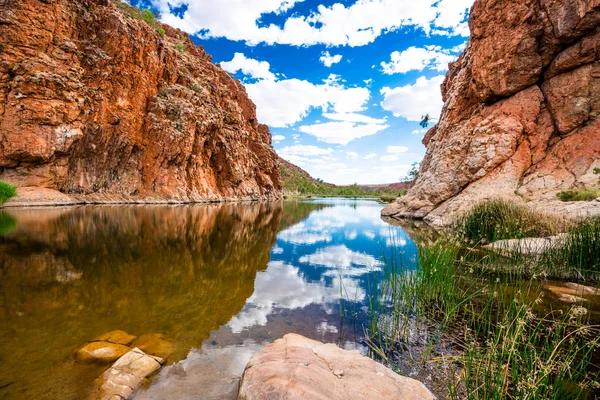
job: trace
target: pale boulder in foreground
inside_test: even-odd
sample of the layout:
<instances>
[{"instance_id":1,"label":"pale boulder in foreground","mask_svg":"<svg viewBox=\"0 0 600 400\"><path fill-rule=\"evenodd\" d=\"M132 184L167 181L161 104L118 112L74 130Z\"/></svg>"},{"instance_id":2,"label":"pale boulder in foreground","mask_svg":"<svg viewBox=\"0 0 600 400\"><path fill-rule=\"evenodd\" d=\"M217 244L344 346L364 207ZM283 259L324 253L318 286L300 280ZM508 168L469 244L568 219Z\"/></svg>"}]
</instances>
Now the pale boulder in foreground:
<instances>
[{"instance_id":1,"label":"pale boulder in foreground","mask_svg":"<svg viewBox=\"0 0 600 400\"><path fill-rule=\"evenodd\" d=\"M357 400L364 399L375 400L404 399L408 400L425 399L435 399L431 392L419 381L401 376L357 351L343 350L333 344L326 344L295 334L288 334L267 346L249 361L244 372L240 386L238 400L261 400L265 399L276 400L282 399L291 400Z\"/></svg>"}]
</instances>

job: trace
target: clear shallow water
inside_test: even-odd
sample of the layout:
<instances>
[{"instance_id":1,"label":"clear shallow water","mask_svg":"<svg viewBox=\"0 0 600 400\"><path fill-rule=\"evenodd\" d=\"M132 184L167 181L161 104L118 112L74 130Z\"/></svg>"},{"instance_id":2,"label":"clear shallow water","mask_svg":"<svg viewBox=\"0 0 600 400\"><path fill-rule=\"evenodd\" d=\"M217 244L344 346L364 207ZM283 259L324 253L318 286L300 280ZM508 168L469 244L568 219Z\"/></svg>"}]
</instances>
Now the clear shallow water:
<instances>
[{"instance_id":1,"label":"clear shallow water","mask_svg":"<svg viewBox=\"0 0 600 400\"><path fill-rule=\"evenodd\" d=\"M381 205L371 200L319 199L313 201L237 205L80 207L64 209L14 210L2 214L0 230L0 388L0 398L83 398L105 367L75 363L71 353L97 335L119 328L135 335L161 333L174 343L176 351L167 364L135 397L139 399L185 398L234 399L238 380L247 361L263 346L291 331L348 348L366 351L361 323L343 317L349 310L358 315L365 315L365 297L369 287L381 278L382 255L397 246L407 259L416 263L416 245L402 228L392 226L380 219Z\"/></svg>"}]
</instances>

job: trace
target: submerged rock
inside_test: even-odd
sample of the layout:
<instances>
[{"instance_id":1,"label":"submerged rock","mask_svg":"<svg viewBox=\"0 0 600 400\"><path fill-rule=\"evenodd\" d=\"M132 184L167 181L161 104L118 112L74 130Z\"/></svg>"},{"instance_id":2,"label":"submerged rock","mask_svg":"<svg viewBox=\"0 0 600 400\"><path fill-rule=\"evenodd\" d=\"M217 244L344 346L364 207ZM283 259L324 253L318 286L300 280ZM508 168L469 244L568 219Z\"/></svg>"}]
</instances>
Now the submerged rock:
<instances>
[{"instance_id":1,"label":"submerged rock","mask_svg":"<svg viewBox=\"0 0 600 400\"><path fill-rule=\"evenodd\" d=\"M551 292L557 296L559 300L568 303L573 303L584 302L588 301L585 297L591 296L600 295L600 291L596 288L589 286L587 286L572 282L568 282L563 285L546 285L545 289Z\"/></svg>"},{"instance_id":2,"label":"submerged rock","mask_svg":"<svg viewBox=\"0 0 600 400\"><path fill-rule=\"evenodd\" d=\"M111 363L119 358L131 350L130 347L120 344L103 341L95 341L87 344L75 352L75 357L77 361L86 362Z\"/></svg>"},{"instance_id":3,"label":"submerged rock","mask_svg":"<svg viewBox=\"0 0 600 400\"><path fill-rule=\"evenodd\" d=\"M433 394L419 381L401 376L357 351L344 350L333 344L326 344L295 334L288 334L266 347L250 360L245 369L238 394L238 400L261 400L265 399L278 400L354 400L367 399L371 400L386 399L434 399Z\"/></svg>"},{"instance_id":4,"label":"submerged rock","mask_svg":"<svg viewBox=\"0 0 600 400\"><path fill-rule=\"evenodd\" d=\"M167 359L175 352L175 348L174 344L166 339L164 335L160 334L145 334L136 339L131 346L138 348L147 353L154 356L157 356L163 359Z\"/></svg>"},{"instance_id":5,"label":"submerged rock","mask_svg":"<svg viewBox=\"0 0 600 400\"><path fill-rule=\"evenodd\" d=\"M137 338L136 336L128 334L127 332L120 330L116 330L114 331L108 332L92 340L92 342L103 341L111 343L120 344L126 346L131 345Z\"/></svg>"},{"instance_id":6,"label":"submerged rock","mask_svg":"<svg viewBox=\"0 0 600 400\"><path fill-rule=\"evenodd\" d=\"M129 398L134 391L144 379L155 372L160 368L163 361L161 358L148 355L139 349L135 348L119 358L95 383L95 386L89 398L96 400L116 400Z\"/></svg>"}]
</instances>

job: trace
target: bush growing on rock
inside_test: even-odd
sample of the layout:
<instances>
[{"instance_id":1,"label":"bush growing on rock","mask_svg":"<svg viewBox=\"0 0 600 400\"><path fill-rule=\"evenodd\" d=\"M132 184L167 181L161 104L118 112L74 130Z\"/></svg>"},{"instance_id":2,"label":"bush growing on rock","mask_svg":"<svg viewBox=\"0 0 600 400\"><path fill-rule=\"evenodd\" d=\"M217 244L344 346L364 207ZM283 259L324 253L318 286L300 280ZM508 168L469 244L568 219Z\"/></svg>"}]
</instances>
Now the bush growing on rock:
<instances>
[{"instance_id":1,"label":"bush growing on rock","mask_svg":"<svg viewBox=\"0 0 600 400\"><path fill-rule=\"evenodd\" d=\"M16 196L16 187L12 185L5 182L0 181L0 204L2 204L12 197Z\"/></svg>"},{"instance_id":2,"label":"bush growing on rock","mask_svg":"<svg viewBox=\"0 0 600 400\"><path fill-rule=\"evenodd\" d=\"M570 201L592 201L599 197L600 197L600 190L588 189L579 189L577 190L562 191L557 194L557 196L560 200L565 202Z\"/></svg>"}]
</instances>

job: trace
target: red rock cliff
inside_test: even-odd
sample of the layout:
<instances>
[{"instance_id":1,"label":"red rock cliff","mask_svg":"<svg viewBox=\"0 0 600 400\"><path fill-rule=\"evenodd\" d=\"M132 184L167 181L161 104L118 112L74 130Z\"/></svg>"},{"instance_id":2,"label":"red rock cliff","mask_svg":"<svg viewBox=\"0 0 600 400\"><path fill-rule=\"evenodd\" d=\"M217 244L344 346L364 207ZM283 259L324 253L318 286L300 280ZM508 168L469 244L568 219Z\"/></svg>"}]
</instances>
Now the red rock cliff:
<instances>
[{"instance_id":1,"label":"red rock cliff","mask_svg":"<svg viewBox=\"0 0 600 400\"><path fill-rule=\"evenodd\" d=\"M558 191L573 188L598 186L599 177L592 172L600 163L600 0L476 0L470 16L471 37L467 48L458 60L452 64L441 89L445 104L438 124L427 133L423 141L427 148L418 179L406 196L384 209L384 215L419 218L440 223L444 217L472 205L474 201L491 197L504 197L519 201L526 201L552 211L600 213L600 202L571 204L558 202L555 195Z\"/></svg>"},{"instance_id":2,"label":"red rock cliff","mask_svg":"<svg viewBox=\"0 0 600 400\"><path fill-rule=\"evenodd\" d=\"M64 201L202 201L206 200L280 198L280 173L268 128L258 124L254 107L241 84L218 66L212 65L210 57L185 34L168 26L141 20L140 12L116 0L0 0L0 179L16 184L25 198Z\"/></svg>"}]
</instances>

